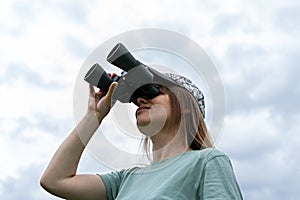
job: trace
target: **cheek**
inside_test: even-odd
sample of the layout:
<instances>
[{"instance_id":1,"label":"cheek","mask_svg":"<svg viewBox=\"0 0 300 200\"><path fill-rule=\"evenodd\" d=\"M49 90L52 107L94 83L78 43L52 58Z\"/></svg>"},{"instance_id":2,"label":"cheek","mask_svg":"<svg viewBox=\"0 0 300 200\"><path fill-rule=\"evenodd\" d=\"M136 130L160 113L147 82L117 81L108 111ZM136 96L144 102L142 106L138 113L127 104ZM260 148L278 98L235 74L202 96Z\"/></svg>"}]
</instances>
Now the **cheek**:
<instances>
[{"instance_id":1,"label":"cheek","mask_svg":"<svg viewBox=\"0 0 300 200\"><path fill-rule=\"evenodd\" d=\"M166 121L166 120L168 116L168 109L165 107L159 104L156 104L151 107L150 113L149 113L152 120L159 120Z\"/></svg>"},{"instance_id":2,"label":"cheek","mask_svg":"<svg viewBox=\"0 0 300 200\"><path fill-rule=\"evenodd\" d=\"M157 103L156 102L153 106L153 112L157 112L153 115L167 119L168 118L171 116L171 112L170 99L168 95L166 94L158 96Z\"/></svg>"}]
</instances>

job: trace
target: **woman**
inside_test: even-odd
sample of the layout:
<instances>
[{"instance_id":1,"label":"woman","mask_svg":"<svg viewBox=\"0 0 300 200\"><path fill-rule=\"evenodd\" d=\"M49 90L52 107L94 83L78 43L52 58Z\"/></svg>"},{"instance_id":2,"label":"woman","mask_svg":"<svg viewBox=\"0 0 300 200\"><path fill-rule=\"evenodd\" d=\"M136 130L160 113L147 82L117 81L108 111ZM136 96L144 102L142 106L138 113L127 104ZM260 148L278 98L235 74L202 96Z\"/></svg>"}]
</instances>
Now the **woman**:
<instances>
[{"instance_id":1,"label":"woman","mask_svg":"<svg viewBox=\"0 0 300 200\"><path fill-rule=\"evenodd\" d=\"M214 148L207 132L204 120L204 98L200 90L187 78L172 74L161 75L169 83L166 87L163 83L152 84L160 90L158 96L149 98L145 95L141 95L132 100L138 107L136 114L136 122L139 129L146 137L145 142L145 148L148 152L150 139L152 144L152 156L151 165L144 167L137 167L100 175L77 175L76 171L82 152L92 136L112 107L112 95L118 83L113 83L106 94L99 92L95 92L93 86L90 85L90 96L87 113L82 120L66 139L56 152L43 175L41 182L42 187L54 195L68 199L123 199L137 200L154 199L243 199L230 162L226 155Z\"/></svg>"}]
</instances>

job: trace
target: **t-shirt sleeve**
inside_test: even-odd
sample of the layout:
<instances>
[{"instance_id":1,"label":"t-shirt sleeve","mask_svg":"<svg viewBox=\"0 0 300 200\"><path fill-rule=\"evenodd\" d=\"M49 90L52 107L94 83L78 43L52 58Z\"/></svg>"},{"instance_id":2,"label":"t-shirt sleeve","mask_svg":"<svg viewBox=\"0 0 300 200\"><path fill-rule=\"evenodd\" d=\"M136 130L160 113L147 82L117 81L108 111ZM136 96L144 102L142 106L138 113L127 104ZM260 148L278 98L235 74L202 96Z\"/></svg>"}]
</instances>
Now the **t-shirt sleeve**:
<instances>
[{"instance_id":1,"label":"t-shirt sleeve","mask_svg":"<svg viewBox=\"0 0 300 200\"><path fill-rule=\"evenodd\" d=\"M107 195L107 199L109 200L113 200L117 197L119 189L122 179L123 170L119 171L117 171L111 172L107 174L101 174L99 175L101 178L105 186L106 191Z\"/></svg>"},{"instance_id":2,"label":"t-shirt sleeve","mask_svg":"<svg viewBox=\"0 0 300 200\"><path fill-rule=\"evenodd\" d=\"M241 192L234 173L231 163L228 157L224 154L220 155L214 157L207 162L204 171L204 177L202 188L203 186L203 193L201 194L204 196L199 198L201 199L207 200L212 199L217 200L222 199L231 200L239 200L243 199Z\"/></svg>"}]
</instances>

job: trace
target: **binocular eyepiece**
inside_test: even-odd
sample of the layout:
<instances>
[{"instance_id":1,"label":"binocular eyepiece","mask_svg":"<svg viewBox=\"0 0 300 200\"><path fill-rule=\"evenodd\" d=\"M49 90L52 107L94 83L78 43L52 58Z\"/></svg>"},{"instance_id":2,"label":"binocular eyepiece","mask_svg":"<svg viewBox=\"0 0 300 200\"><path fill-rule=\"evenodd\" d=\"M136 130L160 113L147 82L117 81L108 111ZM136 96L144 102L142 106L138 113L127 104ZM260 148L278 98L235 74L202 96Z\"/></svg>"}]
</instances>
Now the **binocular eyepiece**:
<instances>
[{"instance_id":1,"label":"binocular eyepiece","mask_svg":"<svg viewBox=\"0 0 300 200\"><path fill-rule=\"evenodd\" d=\"M160 94L159 88L153 84L154 82L154 78L153 69L150 68L134 58L133 56L128 50L122 43L118 43L109 53L106 60L110 63L118 67L123 70L120 76L116 75L117 76L110 77L101 66L97 63L90 68L85 76L84 80L100 89L106 93L113 82L118 82L118 86L115 91L113 95L113 99L118 100L123 103L128 103L132 102L137 104L137 97L144 97L150 99L155 97Z\"/></svg>"}]
</instances>

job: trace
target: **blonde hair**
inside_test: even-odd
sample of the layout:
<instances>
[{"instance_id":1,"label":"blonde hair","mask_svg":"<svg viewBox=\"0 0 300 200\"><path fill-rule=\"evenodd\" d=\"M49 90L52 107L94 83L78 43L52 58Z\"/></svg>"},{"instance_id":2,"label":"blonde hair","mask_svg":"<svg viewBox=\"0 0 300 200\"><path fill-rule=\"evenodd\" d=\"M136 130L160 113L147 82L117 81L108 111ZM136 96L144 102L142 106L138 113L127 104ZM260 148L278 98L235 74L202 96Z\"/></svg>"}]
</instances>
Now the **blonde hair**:
<instances>
[{"instance_id":1,"label":"blonde hair","mask_svg":"<svg viewBox=\"0 0 300 200\"><path fill-rule=\"evenodd\" d=\"M193 150L198 150L211 147L214 147L213 143L207 129L204 119L197 102L191 93L185 89L180 87L165 88L167 87L160 86L160 90L164 93L169 95L172 116L171 120L166 122L165 127L169 129L175 129L179 133L184 133L186 137L186 140L189 146ZM146 153L148 158L149 158L150 147L149 142L149 138L145 137L143 144L143 148Z\"/></svg>"}]
</instances>

